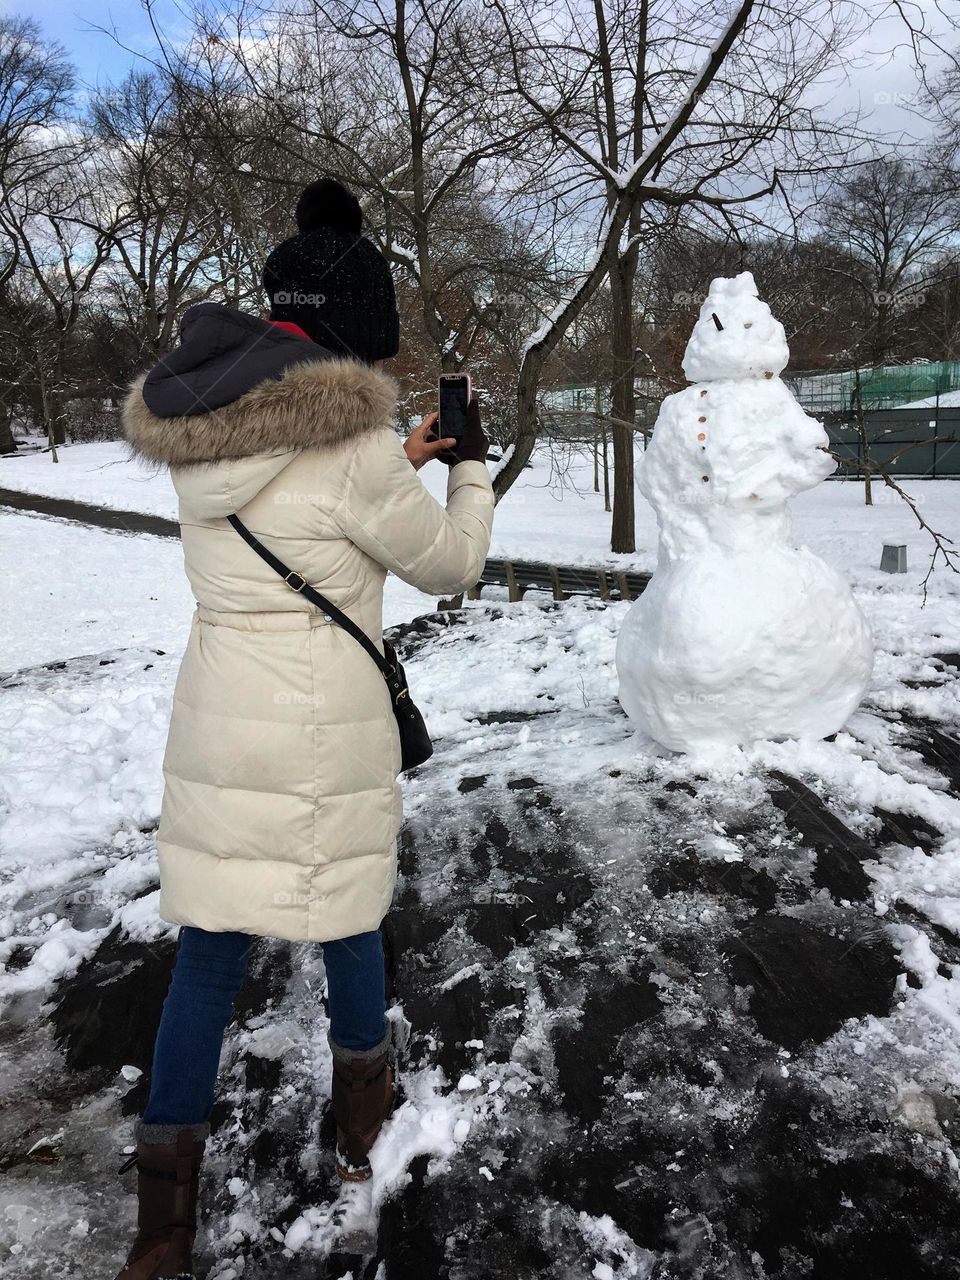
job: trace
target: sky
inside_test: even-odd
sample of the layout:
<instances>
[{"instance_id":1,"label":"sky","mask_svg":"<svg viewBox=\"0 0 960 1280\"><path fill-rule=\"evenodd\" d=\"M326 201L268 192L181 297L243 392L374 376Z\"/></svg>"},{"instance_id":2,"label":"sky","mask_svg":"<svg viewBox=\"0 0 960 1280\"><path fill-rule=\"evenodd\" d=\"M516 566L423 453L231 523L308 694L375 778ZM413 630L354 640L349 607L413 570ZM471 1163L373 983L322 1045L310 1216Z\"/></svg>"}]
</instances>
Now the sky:
<instances>
[{"instance_id":1,"label":"sky","mask_svg":"<svg viewBox=\"0 0 960 1280\"><path fill-rule=\"evenodd\" d=\"M869 114L871 126L892 140L921 139L929 129L908 106L916 87L915 60L901 20L895 16L893 5L878 0L865 6L879 16L844 54L842 70L832 72L820 98L836 111L858 108ZM76 64L81 84L90 88L116 80L139 62L138 54L149 56L157 47L148 19L137 0L0 0L0 13L34 15L47 35L60 41ZM922 12L948 46L960 52L960 0L907 0L904 9L914 14ZM154 0L154 9L166 36L175 36L178 29L186 29L175 0ZM114 27L124 48L98 27ZM936 71L937 59L934 54L928 60L928 74Z\"/></svg>"},{"instance_id":2,"label":"sky","mask_svg":"<svg viewBox=\"0 0 960 1280\"><path fill-rule=\"evenodd\" d=\"M32 16L40 23L45 34L63 45L77 68L80 80L86 86L93 87L118 80L138 62L137 52L149 55L156 47L156 41L146 14L137 0L30 0L23 2L0 0L0 12L5 15ZM174 0L155 0L154 9L167 35L183 22ZM93 28L115 27L120 39L132 52L122 48L108 35Z\"/></svg>"}]
</instances>

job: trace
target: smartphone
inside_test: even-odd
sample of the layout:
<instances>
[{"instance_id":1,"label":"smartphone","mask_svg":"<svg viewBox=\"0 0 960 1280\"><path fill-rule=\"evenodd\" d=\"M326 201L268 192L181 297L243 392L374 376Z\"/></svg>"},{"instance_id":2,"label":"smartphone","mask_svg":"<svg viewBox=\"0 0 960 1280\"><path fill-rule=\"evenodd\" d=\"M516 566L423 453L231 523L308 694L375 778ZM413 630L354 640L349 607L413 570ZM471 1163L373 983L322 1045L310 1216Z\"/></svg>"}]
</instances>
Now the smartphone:
<instances>
[{"instance_id":1,"label":"smartphone","mask_svg":"<svg viewBox=\"0 0 960 1280\"><path fill-rule=\"evenodd\" d=\"M439 437L454 437L459 441L463 436L466 425L466 411L472 395L471 378L469 374L441 374L439 378L438 396L439 406L439 421L437 429Z\"/></svg>"}]
</instances>

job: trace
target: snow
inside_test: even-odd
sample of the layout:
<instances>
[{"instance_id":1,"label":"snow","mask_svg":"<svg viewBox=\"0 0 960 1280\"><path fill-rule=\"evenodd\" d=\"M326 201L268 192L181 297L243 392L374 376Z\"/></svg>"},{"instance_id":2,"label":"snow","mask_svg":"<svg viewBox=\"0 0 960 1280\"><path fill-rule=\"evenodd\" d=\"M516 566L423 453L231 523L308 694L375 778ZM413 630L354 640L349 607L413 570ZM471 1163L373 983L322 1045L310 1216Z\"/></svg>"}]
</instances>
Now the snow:
<instances>
[{"instance_id":1,"label":"snow","mask_svg":"<svg viewBox=\"0 0 960 1280\"><path fill-rule=\"evenodd\" d=\"M602 495L593 492L593 459L590 447L557 444L536 450L530 465L497 508L490 554L495 557L574 565L600 565L651 571L656 564L658 535L656 514L643 499L637 502L637 552L619 556L609 551L610 514L604 511ZM892 581L878 572L883 543L906 543L911 570L909 582L925 569L931 542L898 494L875 482L873 507L865 507L862 482L832 479L829 483L799 494L791 504L797 540L856 580L861 575L873 583ZM131 510L177 519L177 498L166 471L147 472L121 442L64 446L57 467L43 454L0 459L0 486L27 493L64 497L121 510ZM903 482L901 487L913 497L925 519L936 529L960 537L957 484L948 480ZM13 570L18 576L17 599L33 598L32 574L23 560L21 542L13 542ZM447 470L437 463L421 469L418 475L438 500L443 498ZM637 443L638 479L642 473L645 453ZM13 518L0 511L0 527ZM26 516L26 530L37 523ZM67 648L54 656L81 651ZM59 545L66 552L69 535ZM27 660L43 660L31 652ZM388 625L401 620L396 613Z\"/></svg>"},{"instance_id":2,"label":"snow","mask_svg":"<svg viewBox=\"0 0 960 1280\"><path fill-rule=\"evenodd\" d=\"M3 521L31 525L55 595L72 580L75 562L59 553L64 531L92 541L92 552L102 558L119 546L128 560L127 577L103 575L101 604L113 619L112 648L66 679L51 671L6 690L2 705L2 771L0 849L4 903L24 902L16 928L8 917L6 952L24 938L46 938L28 965L7 979L17 990L43 990L76 967L126 910L129 929L165 932L155 918L155 895L136 897L153 873L152 829L160 812L160 766L179 651L184 641L190 601L170 597L164 634L159 614L151 625L152 640L162 641L163 655L144 645L139 621L118 608L133 582L153 575L131 573L130 559L141 557L148 568L177 545L146 536L133 537L17 516ZM960 834L960 805L937 786L929 770L902 758L896 730L878 712L915 714L951 722L960 721L960 693L955 683L910 689L903 681L933 675L928 656L955 638L960 622L960 596L955 578L941 574L922 612L917 584L876 574L876 586L861 593L879 646L869 700L835 741L763 741L737 748L702 746L685 760L663 755L640 733L632 741L603 720L563 726L549 767L552 778L573 784L624 761L622 752L655 762L665 779L685 777L694 768L734 784L763 767L814 777L863 813L883 803ZM478 731L477 717L508 707L522 713L571 704L592 708L609 706L615 694L614 648L628 605L598 609L572 599L559 615L544 615L536 604L513 605L494 625L484 624L487 606L474 607L484 643L472 646L469 687L464 685L460 640L455 631L440 634L430 650L408 663L410 678L435 737L443 740L449 767L484 754L486 768L542 752L542 741L525 722L503 726L496 742ZM955 840L935 855L898 852L890 865L882 858L873 872L879 902L902 898L948 928L960 928L960 902L954 869L960 846ZM40 906L62 883L90 877L98 879L97 903L109 912L93 931L52 928ZM405 801L411 818L433 802L430 793L414 787ZM740 856L722 835L713 834L712 857ZM65 646L87 647L90 633L84 628L66 635ZM443 985L454 990L473 970L461 964ZM43 656L56 657L57 630ZM26 590L23 604L34 608L37 600ZM175 582L175 565L166 565L167 577Z\"/></svg>"},{"instance_id":3,"label":"snow","mask_svg":"<svg viewBox=\"0 0 960 1280\"><path fill-rule=\"evenodd\" d=\"M220 1124L210 1149L204 1250L211 1277L312 1273L390 1224L383 1239L463 1249L450 1273L475 1274L478 1257L503 1274L537 1274L536 1264L496 1253L526 1229L520 1247L549 1253L552 1274L612 1276L801 1276L804 1262L754 1257L723 1217L745 1185L763 1212L769 1172L751 1156L764 1088L809 1090L817 1122L795 1146L826 1153L807 1181L841 1166L851 1233L869 1247L864 1204L920 1167L905 1221L928 1203L930 1218L908 1226L937 1255L931 1220L956 1221L945 1207L958 1179L949 1122L960 1074L960 986L953 947L935 929L960 930L960 804L946 777L916 750L914 719L957 734L960 682L934 655L958 648L960 579L938 570L920 607L929 540L902 502L882 489L866 509L860 484L829 482L794 499L798 537L849 581L876 639L876 661L864 700L832 742L812 738L702 746L684 756L661 749L617 711L615 649L628 606L573 599L554 609L541 595L507 606L498 592L465 609L462 622L401 641L410 682L438 744L433 762L403 782L410 845L394 919L409 930L392 1022L419 996L421 1037L432 1008L470 1010L476 991L499 993L488 1025L470 1023L402 1065L403 1101L375 1150L373 1183L343 1192L330 1185L318 1129L331 1078L317 949L264 947L258 1002L229 1030L219 1094ZM56 1274L114 1275L132 1222L131 1183L112 1176L130 1137L130 1097L145 1067L112 1021L102 1041L120 1054L104 1073L69 1071L51 1033L51 1009L81 981L120 982L136 955L168 954L173 931L158 919L154 833L160 805L160 764L175 673L193 609L176 541L0 512L9 601L0 624L1 668L31 667L6 681L0 706L0 989L12 1035L0 1046L0 1135L12 1157L0 1176L0 1234L9 1280ZM790 1053L760 1037L715 955L716 940L755 916L753 905L695 887L654 891L663 862L686 850L720 878L765 872L784 893L778 912L830 928L865 919L895 946L900 979L889 1011L855 1016L825 1039ZM498 510L495 553L557 562L604 563L609 519L591 488L588 452L542 452ZM789 825L768 811L771 770L804 779L857 834L874 839L883 809L926 823L938 834L927 850L888 840L873 848L863 908L844 906L810 881L812 854ZM78 487L64 494L175 515L162 475L142 481L113 445L66 448ZM507 942L501 962L468 934L473 917L534 919L524 893L551 862L569 899L548 926ZM601 982L625 982L639 965L663 1013L624 1032L594 1031L591 1018L618 1013ZM599 1062L605 1114L590 1125L568 1096L557 1035L573 1028L573 1062ZM947 481L908 484L932 526L960 538L957 490ZM389 578L385 606L389 626L433 609L435 602ZM640 502L638 567L654 566L657 531L653 509ZM893 577L878 570L881 543L907 542L911 572ZM524 878L518 885L496 860L495 821ZM133 967L130 1025L152 1007ZM860 1152L883 1164L871 1183L853 1181ZM51 1135L56 1135L56 1161L23 1158ZM591 892L580 909L570 890L587 873ZM439 495L445 473L430 466L422 474ZM36 484L58 470L42 458ZM884 1274L865 1262L849 1274ZM288 956L289 975L269 983Z\"/></svg>"},{"instance_id":4,"label":"snow","mask_svg":"<svg viewBox=\"0 0 960 1280\"><path fill-rule=\"evenodd\" d=\"M41 452L0 458L0 487L72 500L119 510L128 510L175 519L177 515L177 499L168 469L135 458L123 441L59 445L57 464L52 463L49 453Z\"/></svg>"},{"instance_id":5,"label":"snow","mask_svg":"<svg viewBox=\"0 0 960 1280\"><path fill-rule=\"evenodd\" d=\"M15 606L0 611L0 672L110 648L117 644L154 646L180 654L185 646L195 602L184 574L181 547L175 540L149 536L143 537L88 527L64 520L0 511L0 559L4 564L6 593ZM384 617L386 627L405 621L435 606L436 600L391 577L385 598Z\"/></svg>"},{"instance_id":6,"label":"snow","mask_svg":"<svg viewBox=\"0 0 960 1280\"><path fill-rule=\"evenodd\" d=\"M960 389L942 393L938 396L934 395L923 398L897 406L902 409L943 408L960 407Z\"/></svg>"},{"instance_id":7,"label":"snow","mask_svg":"<svg viewBox=\"0 0 960 1280\"><path fill-rule=\"evenodd\" d=\"M806 415L781 381L771 378L789 358L782 328L756 296L752 275L745 273L731 280L714 280L684 357L684 368L695 384L663 401L640 475L640 488L656 512L659 525L659 556L653 579L626 617L616 649L621 703L633 720L657 742L679 751L765 739L825 737L840 729L860 702L871 673L874 652L868 626L846 582L834 568L807 549L794 544L787 500L818 485L835 467L822 424Z\"/></svg>"},{"instance_id":8,"label":"snow","mask_svg":"<svg viewBox=\"0 0 960 1280\"><path fill-rule=\"evenodd\" d=\"M185 646L194 602L183 571L180 545L172 540L112 533L64 521L0 512L0 559L4 565L5 597L11 604L0 612L0 671L108 649L119 643L170 648L179 652Z\"/></svg>"}]
</instances>

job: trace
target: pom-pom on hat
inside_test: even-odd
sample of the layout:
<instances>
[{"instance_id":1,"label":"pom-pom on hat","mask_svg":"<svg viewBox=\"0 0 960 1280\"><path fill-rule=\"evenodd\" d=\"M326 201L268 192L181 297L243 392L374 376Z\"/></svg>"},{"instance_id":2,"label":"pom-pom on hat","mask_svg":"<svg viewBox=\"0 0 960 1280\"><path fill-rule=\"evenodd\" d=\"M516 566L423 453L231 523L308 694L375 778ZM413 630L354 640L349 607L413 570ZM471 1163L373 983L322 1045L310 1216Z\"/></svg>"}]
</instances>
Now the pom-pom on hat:
<instances>
[{"instance_id":1,"label":"pom-pom on hat","mask_svg":"<svg viewBox=\"0 0 960 1280\"><path fill-rule=\"evenodd\" d=\"M399 347L399 321L391 272L384 256L361 234L362 214L358 199L337 181L325 178L309 184L299 196L294 212L299 233L277 246L268 257L263 274L263 286L269 298L271 319L294 322L316 342L339 356L352 357L368 363L395 355Z\"/></svg>"},{"instance_id":2,"label":"pom-pom on hat","mask_svg":"<svg viewBox=\"0 0 960 1280\"><path fill-rule=\"evenodd\" d=\"M300 232L309 232L323 226L360 235L362 228L362 213L359 200L336 180L322 178L308 185L301 193L295 209L295 221Z\"/></svg>"}]
</instances>

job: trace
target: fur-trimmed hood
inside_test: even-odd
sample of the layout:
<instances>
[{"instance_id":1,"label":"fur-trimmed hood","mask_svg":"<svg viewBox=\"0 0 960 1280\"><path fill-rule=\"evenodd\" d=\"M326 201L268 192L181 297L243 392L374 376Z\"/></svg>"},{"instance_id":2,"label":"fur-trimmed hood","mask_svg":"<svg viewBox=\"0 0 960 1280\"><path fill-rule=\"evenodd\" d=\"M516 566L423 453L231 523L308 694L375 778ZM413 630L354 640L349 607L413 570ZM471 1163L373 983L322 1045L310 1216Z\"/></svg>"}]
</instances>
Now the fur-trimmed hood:
<instances>
[{"instance_id":1,"label":"fur-trimmed hood","mask_svg":"<svg viewBox=\"0 0 960 1280\"><path fill-rule=\"evenodd\" d=\"M190 309L181 328L181 346L133 384L123 406L123 427L134 452L147 459L173 466L218 462L315 447L335 447L372 430L393 424L398 390L393 378L357 360L332 357L316 344L286 333L263 320L211 304Z\"/></svg>"},{"instance_id":2,"label":"fur-trimmed hood","mask_svg":"<svg viewBox=\"0 0 960 1280\"><path fill-rule=\"evenodd\" d=\"M335 447L372 430L393 425L397 396L396 383L390 376L353 360L330 359L295 365L276 378L263 381L231 403L201 415L160 417L148 408L142 394L144 376L133 383L122 408L125 434L134 451L144 458L172 466L217 462L276 452L317 447Z\"/></svg>"},{"instance_id":3,"label":"fur-trimmed hood","mask_svg":"<svg viewBox=\"0 0 960 1280\"><path fill-rule=\"evenodd\" d=\"M393 378L356 360L334 358L311 341L286 333L255 317L207 304L189 311L181 330L182 345L131 386L122 410L126 436L135 453L148 460L170 466L183 513L202 519L223 518L250 501L306 448L335 448L376 429L393 426L398 390Z\"/></svg>"}]
</instances>

